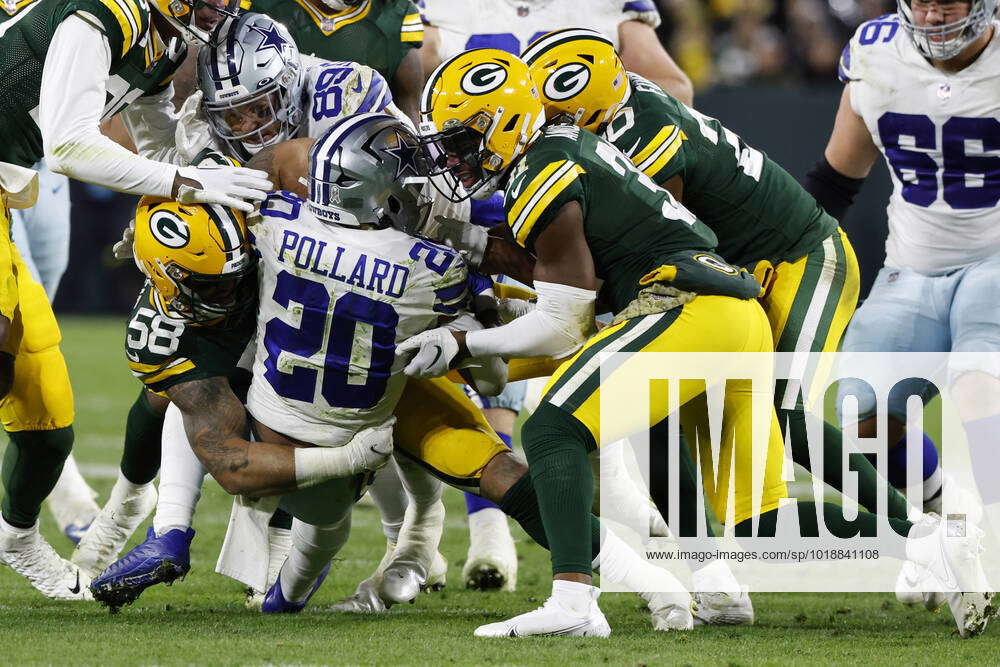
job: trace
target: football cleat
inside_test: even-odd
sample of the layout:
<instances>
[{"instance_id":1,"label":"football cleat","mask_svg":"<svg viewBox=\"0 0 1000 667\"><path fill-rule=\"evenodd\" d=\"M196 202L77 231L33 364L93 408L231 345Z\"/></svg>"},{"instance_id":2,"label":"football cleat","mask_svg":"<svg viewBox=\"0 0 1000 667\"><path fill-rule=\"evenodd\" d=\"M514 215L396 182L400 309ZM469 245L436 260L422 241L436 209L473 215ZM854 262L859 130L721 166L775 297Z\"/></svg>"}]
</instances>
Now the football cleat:
<instances>
[{"instance_id":1,"label":"football cleat","mask_svg":"<svg viewBox=\"0 0 1000 667\"><path fill-rule=\"evenodd\" d=\"M112 498L101 510L80 542L70 560L92 578L104 571L117 557L129 538L155 507L157 499L157 493L152 483L135 488L133 492L118 499L112 493Z\"/></svg>"},{"instance_id":2,"label":"football cleat","mask_svg":"<svg viewBox=\"0 0 1000 667\"><path fill-rule=\"evenodd\" d=\"M694 625L691 596L685 592L639 592L640 596L647 604L654 630L661 631L684 631L691 630Z\"/></svg>"},{"instance_id":3,"label":"football cleat","mask_svg":"<svg viewBox=\"0 0 1000 667\"><path fill-rule=\"evenodd\" d=\"M506 515L497 508L488 507L468 515L470 540L470 544L462 575L467 589L515 591L516 586L518 565L516 549L510 531Z\"/></svg>"},{"instance_id":4,"label":"football cleat","mask_svg":"<svg viewBox=\"0 0 1000 667\"><path fill-rule=\"evenodd\" d=\"M192 529L173 529L158 537L152 525L148 530L146 539L100 574L90 585L94 598L107 606L114 612L124 605L132 604L145 589L160 583L172 584L176 580L185 576L190 571L190 544L196 532Z\"/></svg>"},{"instance_id":5,"label":"football cleat","mask_svg":"<svg viewBox=\"0 0 1000 667\"><path fill-rule=\"evenodd\" d=\"M267 576L266 581L269 586L277 580L282 566L291 548L292 541L290 529L268 526L269 547ZM265 591L260 591L248 586L246 592L245 606L249 609L257 611L261 609L265 595Z\"/></svg>"},{"instance_id":6,"label":"football cleat","mask_svg":"<svg viewBox=\"0 0 1000 667\"><path fill-rule=\"evenodd\" d=\"M595 588L593 592L593 599L586 612L582 614L576 613L562 605L553 595L540 608L501 622L493 623L478 627L474 633L476 637L519 637L545 635L554 636L599 637L609 637L611 629L597 604L597 597L599 590Z\"/></svg>"},{"instance_id":7,"label":"football cleat","mask_svg":"<svg viewBox=\"0 0 1000 667\"><path fill-rule=\"evenodd\" d=\"M375 614L387 611L387 606L380 596L378 591L381 580L381 575L374 575L360 582L354 594L344 598L333 607L334 611L353 613Z\"/></svg>"},{"instance_id":8,"label":"football cleat","mask_svg":"<svg viewBox=\"0 0 1000 667\"><path fill-rule=\"evenodd\" d=\"M695 625L753 625L755 618L752 603L745 588L738 595L722 592L696 592L692 594L692 604L691 609Z\"/></svg>"},{"instance_id":9,"label":"football cleat","mask_svg":"<svg viewBox=\"0 0 1000 667\"><path fill-rule=\"evenodd\" d=\"M933 587L934 578L929 575L927 570L910 561L905 561L897 578L895 586L896 599L901 603L908 606L922 605L931 612L936 612L946 601L944 593L927 590Z\"/></svg>"},{"instance_id":10,"label":"football cleat","mask_svg":"<svg viewBox=\"0 0 1000 667\"><path fill-rule=\"evenodd\" d=\"M940 516L951 515L964 515L964 520L973 525L977 524L983 519L984 509L978 497L972 492L959 484L950 473L942 471L942 484L941 489L937 495L925 501L923 509L925 513L933 513ZM944 501L947 495L947 502Z\"/></svg>"},{"instance_id":11,"label":"football cleat","mask_svg":"<svg viewBox=\"0 0 1000 667\"><path fill-rule=\"evenodd\" d=\"M425 585L425 589L436 592L445 589L447 582L447 575L448 561L440 551L436 551L427 575L427 580Z\"/></svg>"},{"instance_id":12,"label":"football cleat","mask_svg":"<svg viewBox=\"0 0 1000 667\"><path fill-rule=\"evenodd\" d=\"M976 636L983 631L995 610L991 603L994 593L990 591L981 562L983 530L964 521L954 526L933 515L925 515L911 530L906 546L907 557L919 567L926 568L930 583L937 585L932 588L943 592L961 637L966 638Z\"/></svg>"},{"instance_id":13,"label":"football cleat","mask_svg":"<svg viewBox=\"0 0 1000 667\"><path fill-rule=\"evenodd\" d=\"M89 577L76 566L58 555L52 547L40 534L36 524L33 528L25 530L11 529L6 526L0 526L0 562L10 566L13 570L27 579L32 586L49 598L68 600L89 600L93 599L87 586L90 582Z\"/></svg>"},{"instance_id":14,"label":"football cleat","mask_svg":"<svg viewBox=\"0 0 1000 667\"><path fill-rule=\"evenodd\" d=\"M301 612L326 578L332 563L328 563L323 569L310 589L305 599L300 602L292 602L285 600L281 587L281 574L267 592L261 607L261 612L266 614L287 613L297 613Z\"/></svg>"},{"instance_id":15,"label":"football cleat","mask_svg":"<svg viewBox=\"0 0 1000 667\"><path fill-rule=\"evenodd\" d=\"M385 571L378 589L380 597L389 605L396 603L408 602L412 603L426 584L426 575L424 571L418 564L401 562L389 566Z\"/></svg>"},{"instance_id":16,"label":"football cleat","mask_svg":"<svg viewBox=\"0 0 1000 667\"><path fill-rule=\"evenodd\" d=\"M63 529L63 533L74 545L78 545L80 541L91 525L91 522L84 525L74 524L69 524Z\"/></svg>"}]
</instances>

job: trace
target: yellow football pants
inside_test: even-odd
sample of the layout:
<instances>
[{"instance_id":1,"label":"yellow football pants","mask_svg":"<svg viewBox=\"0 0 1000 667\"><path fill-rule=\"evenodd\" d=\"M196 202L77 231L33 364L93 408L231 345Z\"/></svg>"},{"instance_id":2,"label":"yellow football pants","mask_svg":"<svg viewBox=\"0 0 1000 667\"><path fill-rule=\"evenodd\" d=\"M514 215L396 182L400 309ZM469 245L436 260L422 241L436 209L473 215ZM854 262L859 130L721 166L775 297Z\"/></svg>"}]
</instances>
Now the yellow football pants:
<instances>
[{"instance_id":1,"label":"yellow football pants","mask_svg":"<svg viewBox=\"0 0 1000 667\"><path fill-rule=\"evenodd\" d=\"M615 432L601 432L601 353L628 353L628 358L611 374L627 373L645 363L639 352L770 352L773 348L770 327L766 316L757 301L715 296L698 296L694 301L664 313L635 318L606 328L590 339L582 349L558 368L543 392L543 400L571 413L590 431L596 443L615 441L661 421L668 415L667 382L651 381L649 423L616 425ZM781 478L784 455L783 442L774 412L771 408L766 452L754 452L752 448L752 398L756 392L769 391L770 386L753 388L748 380L735 380L727 383L724 395L723 442L731 445L721 448L718 476L709 489L709 499L716 516L723 520L727 515L730 478L735 468L734 523L752 517L755 493L750 482L755 471L761 481L760 512L775 509L788 492ZM683 406L705 391L704 383L680 382L678 404ZM703 473L713 470L709 450L709 459L702 455Z\"/></svg>"},{"instance_id":2,"label":"yellow football pants","mask_svg":"<svg viewBox=\"0 0 1000 667\"><path fill-rule=\"evenodd\" d=\"M426 380L409 379L395 412L397 420L394 432L396 449L420 463L445 483L478 493L479 480L486 465L498 454L510 451L466 394L447 378L435 378Z\"/></svg>"},{"instance_id":3,"label":"yellow football pants","mask_svg":"<svg viewBox=\"0 0 1000 667\"><path fill-rule=\"evenodd\" d=\"M10 238L10 217L6 206L2 206L0 237L0 313L11 319L11 333L5 351L15 355L15 367L13 388L6 398L0 401L0 422L7 431L53 430L71 425L74 417L74 406L68 371L59 346L61 334L49 301L41 285L34 280Z\"/></svg>"}]
</instances>

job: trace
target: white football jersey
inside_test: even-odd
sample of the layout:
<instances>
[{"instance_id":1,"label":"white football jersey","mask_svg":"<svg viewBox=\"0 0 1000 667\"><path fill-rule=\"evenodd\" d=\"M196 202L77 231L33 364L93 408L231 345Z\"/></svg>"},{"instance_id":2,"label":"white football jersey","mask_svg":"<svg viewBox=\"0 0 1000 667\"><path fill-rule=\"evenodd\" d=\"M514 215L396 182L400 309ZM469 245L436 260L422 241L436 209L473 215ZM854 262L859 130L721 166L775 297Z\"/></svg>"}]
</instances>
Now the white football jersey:
<instances>
[{"instance_id":1,"label":"white football jersey","mask_svg":"<svg viewBox=\"0 0 1000 667\"><path fill-rule=\"evenodd\" d=\"M383 111L402 118L406 118L392 103L393 98L388 84L382 75L370 67L354 62L336 62L303 55L302 64L305 69L302 93L302 116L298 137L320 138L339 119L354 114Z\"/></svg>"},{"instance_id":2,"label":"white football jersey","mask_svg":"<svg viewBox=\"0 0 1000 667\"><path fill-rule=\"evenodd\" d=\"M321 446L341 446L360 430L383 423L392 415L407 379L394 358L396 344L438 324L439 317L457 315L468 299L467 269L461 257L451 249L391 229L363 230L322 223L309 211L307 202L287 192L272 193L261 207L262 220L250 228L260 257L260 299L253 378L246 405L253 416L271 428L293 438Z\"/></svg>"},{"instance_id":3,"label":"white football jersey","mask_svg":"<svg viewBox=\"0 0 1000 667\"><path fill-rule=\"evenodd\" d=\"M851 107L862 117L874 141L885 158L894 185L887 209L889 232L886 247L886 265L910 269L929 275L944 273L1000 253L1000 99L997 73L1000 69L1000 38L996 34L977 60L961 72L947 73L935 68L917 52L895 14L862 23L844 51L840 65L840 78L849 84Z\"/></svg>"},{"instance_id":4,"label":"white football jersey","mask_svg":"<svg viewBox=\"0 0 1000 667\"><path fill-rule=\"evenodd\" d=\"M464 51L475 48L496 48L519 55L533 40L548 32L568 27L589 28L603 33L619 48L618 25L626 21L639 20L655 28L661 21L653 0L524 0L424 0L419 3L425 23L439 29L440 38L439 57L444 60Z\"/></svg>"}]
</instances>

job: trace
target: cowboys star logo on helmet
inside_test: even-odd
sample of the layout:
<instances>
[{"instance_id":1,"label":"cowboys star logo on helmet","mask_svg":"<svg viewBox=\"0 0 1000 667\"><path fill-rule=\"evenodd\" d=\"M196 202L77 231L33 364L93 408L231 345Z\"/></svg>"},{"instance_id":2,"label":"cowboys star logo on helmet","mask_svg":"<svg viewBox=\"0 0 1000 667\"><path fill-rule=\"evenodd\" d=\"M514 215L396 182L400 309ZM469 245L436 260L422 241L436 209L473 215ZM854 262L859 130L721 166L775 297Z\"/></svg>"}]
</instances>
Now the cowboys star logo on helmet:
<instances>
[{"instance_id":1,"label":"cowboys star logo on helmet","mask_svg":"<svg viewBox=\"0 0 1000 667\"><path fill-rule=\"evenodd\" d=\"M499 88L507 80L507 73L503 66L493 63L483 63L472 68L462 77L461 84L462 90L471 95L483 95Z\"/></svg>"},{"instance_id":2,"label":"cowboys star logo on helmet","mask_svg":"<svg viewBox=\"0 0 1000 667\"><path fill-rule=\"evenodd\" d=\"M150 218L149 226L152 233L159 242L170 248L180 248L186 245L190 240L190 231L186 222L170 210L157 210Z\"/></svg>"},{"instance_id":3,"label":"cowboys star logo on helmet","mask_svg":"<svg viewBox=\"0 0 1000 667\"><path fill-rule=\"evenodd\" d=\"M280 55L283 51L289 47L288 41L282 36L276 24L268 22L263 25L254 24L250 26L250 30L258 33L263 37L256 49L257 53L268 49L273 49Z\"/></svg>"}]
</instances>

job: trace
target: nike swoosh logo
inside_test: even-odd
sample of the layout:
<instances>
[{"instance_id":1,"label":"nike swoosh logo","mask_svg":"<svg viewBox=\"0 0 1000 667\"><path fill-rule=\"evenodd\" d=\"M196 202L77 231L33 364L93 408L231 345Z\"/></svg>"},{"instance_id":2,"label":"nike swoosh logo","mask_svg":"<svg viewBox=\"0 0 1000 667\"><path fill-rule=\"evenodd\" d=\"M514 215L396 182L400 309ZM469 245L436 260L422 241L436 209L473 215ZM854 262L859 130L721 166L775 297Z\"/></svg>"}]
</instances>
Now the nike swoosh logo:
<instances>
[{"instance_id":1,"label":"nike swoosh logo","mask_svg":"<svg viewBox=\"0 0 1000 667\"><path fill-rule=\"evenodd\" d=\"M442 349L439 345L435 345L436 350L436 354L434 358L429 365L432 367L436 364L442 353Z\"/></svg>"},{"instance_id":2,"label":"nike swoosh logo","mask_svg":"<svg viewBox=\"0 0 1000 667\"><path fill-rule=\"evenodd\" d=\"M136 363L140 363L140 358L129 350L126 350L126 355L128 359Z\"/></svg>"},{"instance_id":3,"label":"nike swoosh logo","mask_svg":"<svg viewBox=\"0 0 1000 667\"><path fill-rule=\"evenodd\" d=\"M510 637L517 637L519 636L517 632L516 628L512 627L509 632L508 635Z\"/></svg>"},{"instance_id":4,"label":"nike swoosh logo","mask_svg":"<svg viewBox=\"0 0 1000 667\"><path fill-rule=\"evenodd\" d=\"M363 83L360 76L358 76L356 80L356 83L353 89L353 92L359 93L362 91L363 87Z\"/></svg>"},{"instance_id":5,"label":"nike swoosh logo","mask_svg":"<svg viewBox=\"0 0 1000 667\"><path fill-rule=\"evenodd\" d=\"M79 593L81 589L80 582L80 575L79 570L76 573L76 579L74 587L70 587L69 590L74 595Z\"/></svg>"}]
</instances>

